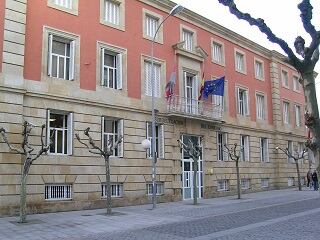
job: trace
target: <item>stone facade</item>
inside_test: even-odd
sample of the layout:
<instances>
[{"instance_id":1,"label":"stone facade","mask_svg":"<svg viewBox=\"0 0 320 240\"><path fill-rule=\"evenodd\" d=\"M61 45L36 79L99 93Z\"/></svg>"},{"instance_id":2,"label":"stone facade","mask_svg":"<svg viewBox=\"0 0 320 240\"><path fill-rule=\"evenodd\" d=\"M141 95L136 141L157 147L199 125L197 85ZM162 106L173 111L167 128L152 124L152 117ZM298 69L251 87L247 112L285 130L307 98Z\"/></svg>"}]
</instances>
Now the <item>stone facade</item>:
<instances>
[{"instance_id":1,"label":"stone facade","mask_svg":"<svg viewBox=\"0 0 320 240\"><path fill-rule=\"evenodd\" d=\"M146 138L146 123L151 121L151 97L144 95L144 62L151 59L148 53L150 41L144 43L143 47L130 46L131 38L125 43L119 40L118 44L111 44L99 38L95 39L95 60L81 59L87 39L83 36L52 25L43 24L41 34L32 35L39 43L38 59L33 64L29 46L33 40L25 34L32 33L34 20L31 15L34 5L30 0L6 0L4 6L4 23L2 44L3 48L0 78L0 126L5 128L8 133L10 142L17 145L21 142L22 123L26 119L36 126L35 130L30 140L35 147L39 147L41 124L50 124L47 110L65 113L72 113L72 153L63 155L49 154L43 156L32 165L28 179L27 198L29 212L50 212L81 209L100 208L105 206L105 200L101 196L101 184L105 182L105 167L103 159L89 153L76 139L74 133L80 133L89 126L96 142L101 142L102 116L123 120L123 157L111 157L111 182L122 184L121 196L113 198L113 206L118 206L147 203L151 201L147 191L147 183L151 182L151 170L152 163L141 146L142 140ZM266 49L186 9L182 14L175 19L180 31L175 40L176 45L172 47L165 43L169 33L165 24L162 30L163 38L160 42L170 50L159 57L156 50L156 63L161 66L161 97L157 99L158 123L163 125L164 157L157 162L157 181L163 184L163 192L158 197L158 202L183 200L183 181L182 156L177 141L183 135L201 136L203 148L203 197L207 198L223 196L236 193L236 176L234 161L217 161L217 133L222 132L227 133L227 144L239 143L241 135L249 136L250 159L240 163L241 178L249 180L250 186L242 192L251 192L288 187L288 178L297 179L295 165L288 162L286 156L275 150L276 146L287 147L287 142L292 140L294 148L305 139L305 125L295 126L293 107L291 107L291 124L283 124L282 99L290 100L291 106L295 103L303 104L303 93L288 93L281 89L281 68L285 67L290 73L295 73L294 69L283 62L280 54ZM206 119L196 114L178 115L167 111L168 103L164 97L164 87L170 74L173 55L177 64L177 75L176 94L184 96L184 72L192 73L200 79L204 63L210 70L211 54L200 46L205 44L202 37L207 35L210 40L213 35L224 43L226 51L225 66L214 67L214 72L207 72L208 78L225 74L227 79L225 94L223 117L218 119ZM19 188L22 157L11 152L1 139L0 144L0 215L12 215L16 213L19 203ZM73 81L49 77L47 71L48 36L56 31L76 41L75 52L75 77ZM98 57L101 46L106 46L122 53L123 86L121 91L100 86ZM260 87L259 83L251 84L242 80L255 70L247 63L247 75L236 76L228 55L233 55L233 48L241 48L249 59L253 55L263 59L266 71L264 82L266 88ZM154 12L164 17L174 5L171 1L146 0L122 1L126 8L132 3L143 12ZM80 12L85 10L83 1L72 0L75 10L66 11L49 0L47 4L38 7L49 8L51 20L55 20L62 14L71 14L73 18L84 18ZM45 185L72 185L72 198L67 200L45 200ZM250 116L237 115L236 90L238 85L249 90ZM264 92L266 96L266 120L257 120L255 116L255 92ZM183 28L195 32L195 52L187 52L180 46ZM260 138L267 138L269 162L261 162L260 151ZM218 188L218 180L228 180L228 188L221 192ZM301 166L301 172L304 177L309 167L308 160L303 160ZM89 80L95 82L93 89L88 89L84 76L93 76ZM140 79L131 77L132 64L136 65L135 71L139 72ZM124 35L129 29L123 21L119 29ZM261 179L268 179L268 186L261 188ZM95 0L97 6L103 6L102 0ZM92 75L84 73L89 67ZM132 90L133 86L138 85L136 93ZM141 60L134 62L132 55ZM125 11L123 4L121 11Z\"/></svg>"}]
</instances>

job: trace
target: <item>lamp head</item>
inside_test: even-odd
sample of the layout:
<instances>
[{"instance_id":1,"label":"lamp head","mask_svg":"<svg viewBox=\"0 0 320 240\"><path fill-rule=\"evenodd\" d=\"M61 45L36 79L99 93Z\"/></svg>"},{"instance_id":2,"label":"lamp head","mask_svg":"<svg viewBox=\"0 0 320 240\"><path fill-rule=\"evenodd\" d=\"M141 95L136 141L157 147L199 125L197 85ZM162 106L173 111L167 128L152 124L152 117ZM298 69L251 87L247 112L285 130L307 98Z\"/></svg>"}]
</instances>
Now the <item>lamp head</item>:
<instances>
[{"instance_id":1,"label":"lamp head","mask_svg":"<svg viewBox=\"0 0 320 240\"><path fill-rule=\"evenodd\" d=\"M173 16L181 12L184 8L184 7L178 4L173 8L172 9L170 12L170 15Z\"/></svg>"},{"instance_id":2,"label":"lamp head","mask_svg":"<svg viewBox=\"0 0 320 240\"><path fill-rule=\"evenodd\" d=\"M144 139L141 144L142 144L143 149L145 149L146 150L151 148L151 141L148 139Z\"/></svg>"}]
</instances>

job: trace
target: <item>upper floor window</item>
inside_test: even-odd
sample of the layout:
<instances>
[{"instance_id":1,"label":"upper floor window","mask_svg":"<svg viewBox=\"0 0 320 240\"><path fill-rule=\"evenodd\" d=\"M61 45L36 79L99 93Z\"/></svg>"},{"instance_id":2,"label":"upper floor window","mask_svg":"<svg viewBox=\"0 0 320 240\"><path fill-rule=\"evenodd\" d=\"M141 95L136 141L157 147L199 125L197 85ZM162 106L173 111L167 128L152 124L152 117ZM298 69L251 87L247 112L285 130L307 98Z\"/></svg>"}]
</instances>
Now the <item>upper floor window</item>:
<instances>
[{"instance_id":1,"label":"upper floor window","mask_svg":"<svg viewBox=\"0 0 320 240\"><path fill-rule=\"evenodd\" d=\"M182 32L182 41L186 42L184 44L184 49L188 50L186 51L191 51L192 53L194 46L194 42L193 37L194 39L194 33L185 29L183 29Z\"/></svg>"},{"instance_id":2,"label":"upper floor window","mask_svg":"<svg viewBox=\"0 0 320 240\"><path fill-rule=\"evenodd\" d=\"M260 80L263 80L264 78L264 66L263 61L262 61L255 59L254 63L255 77L256 78Z\"/></svg>"},{"instance_id":3,"label":"upper floor window","mask_svg":"<svg viewBox=\"0 0 320 240\"><path fill-rule=\"evenodd\" d=\"M300 87L299 78L297 76L293 76L293 90L297 92L300 92Z\"/></svg>"},{"instance_id":4,"label":"upper floor window","mask_svg":"<svg viewBox=\"0 0 320 240\"><path fill-rule=\"evenodd\" d=\"M121 143L116 146L115 147L115 143L121 135L122 137L123 135L123 120L121 119L117 119L110 117L102 117L102 148L105 149L112 141L113 145L113 152L112 156L124 157L123 156L123 141L121 141Z\"/></svg>"},{"instance_id":5,"label":"upper floor window","mask_svg":"<svg viewBox=\"0 0 320 240\"><path fill-rule=\"evenodd\" d=\"M48 44L49 42L48 53L48 75L51 77L59 78L67 80L74 80L75 70L75 40L70 39L59 36L53 34L49 34L49 39Z\"/></svg>"},{"instance_id":6,"label":"upper floor window","mask_svg":"<svg viewBox=\"0 0 320 240\"><path fill-rule=\"evenodd\" d=\"M290 119L289 112L289 106L290 106L288 102L283 102L283 121L285 124L289 124L290 123L289 120Z\"/></svg>"},{"instance_id":7,"label":"upper floor window","mask_svg":"<svg viewBox=\"0 0 320 240\"><path fill-rule=\"evenodd\" d=\"M155 42L159 43L163 43L163 25L159 26L159 23L163 21L163 17L161 15L151 11L147 9L143 9L143 23L142 21L143 27L143 37L150 40L153 40L154 37ZM158 30L157 34L156 35L157 28Z\"/></svg>"},{"instance_id":8,"label":"upper floor window","mask_svg":"<svg viewBox=\"0 0 320 240\"><path fill-rule=\"evenodd\" d=\"M72 153L73 128L73 113L65 113L57 111L47 110L47 141L49 142L52 135L52 145L50 146L49 153L60 155L71 155Z\"/></svg>"},{"instance_id":9,"label":"upper floor window","mask_svg":"<svg viewBox=\"0 0 320 240\"><path fill-rule=\"evenodd\" d=\"M72 0L54 0L54 2L55 4L60 6L63 7L67 8L72 9Z\"/></svg>"},{"instance_id":10,"label":"upper floor window","mask_svg":"<svg viewBox=\"0 0 320 240\"><path fill-rule=\"evenodd\" d=\"M125 14L124 15L125 7L125 0L100 0L100 22L109 26L122 30L124 30Z\"/></svg>"},{"instance_id":11,"label":"upper floor window","mask_svg":"<svg viewBox=\"0 0 320 240\"><path fill-rule=\"evenodd\" d=\"M237 91L238 110L238 114L246 116L249 115L249 110L248 95L248 91L244 89L238 88Z\"/></svg>"},{"instance_id":12,"label":"upper floor window","mask_svg":"<svg viewBox=\"0 0 320 240\"><path fill-rule=\"evenodd\" d=\"M102 66L101 73L101 85L109 88L118 89L122 89L122 53L110 51L110 50L103 48L101 48L101 68Z\"/></svg>"},{"instance_id":13,"label":"upper floor window","mask_svg":"<svg viewBox=\"0 0 320 240\"><path fill-rule=\"evenodd\" d=\"M295 105L295 123L297 127L300 127L301 125L301 107L299 105Z\"/></svg>"},{"instance_id":14,"label":"upper floor window","mask_svg":"<svg viewBox=\"0 0 320 240\"><path fill-rule=\"evenodd\" d=\"M246 71L246 65L245 54L236 50L235 53L235 68L237 72L244 73L245 75Z\"/></svg>"},{"instance_id":15,"label":"upper floor window","mask_svg":"<svg viewBox=\"0 0 320 240\"><path fill-rule=\"evenodd\" d=\"M225 144L227 144L227 133L219 132L217 132L217 157L219 161L224 161L228 160L228 155L226 151Z\"/></svg>"},{"instance_id":16,"label":"upper floor window","mask_svg":"<svg viewBox=\"0 0 320 240\"><path fill-rule=\"evenodd\" d=\"M281 72L282 86L283 86L287 88L289 88L289 79L288 72L285 70L281 70Z\"/></svg>"},{"instance_id":17,"label":"upper floor window","mask_svg":"<svg viewBox=\"0 0 320 240\"><path fill-rule=\"evenodd\" d=\"M245 135L240 135L240 145L241 149L240 154L240 160L243 161L249 161L249 154L250 150L249 143L249 136Z\"/></svg>"},{"instance_id":18,"label":"upper floor window","mask_svg":"<svg viewBox=\"0 0 320 240\"><path fill-rule=\"evenodd\" d=\"M146 32L146 35L152 38L155 36L156 31L158 27L158 21L160 20L154 17L149 15L147 15L145 19L146 23L145 22L146 26L145 24L146 30L145 28Z\"/></svg>"},{"instance_id":19,"label":"upper floor window","mask_svg":"<svg viewBox=\"0 0 320 240\"><path fill-rule=\"evenodd\" d=\"M212 43L212 61L221 65L224 65L225 61L224 54L224 45L221 43L214 41Z\"/></svg>"},{"instance_id":20,"label":"upper floor window","mask_svg":"<svg viewBox=\"0 0 320 240\"><path fill-rule=\"evenodd\" d=\"M155 144L156 142L155 150L157 158L164 158L164 125L156 125L155 138ZM147 122L146 129L147 139L149 139L152 144L152 124L151 122ZM150 158L152 157L152 145L151 143L151 148L147 150L147 157Z\"/></svg>"},{"instance_id":21,"label":"upper floor window","mask_svg":"<svg viewBox=\"0 0 320 240\"><path fill-rule=\"evenodd\" d=\"M152 63L148 61L144 61L144 65L145 85L145 94L148 96L152 96L152 80L154 83L154 97L159 97L161 96L161 92L160 88L161 84L161 64L155 63L154 63L152 67ZM153 69L153 74L152 72Z\"/></svg>"},{"instance_id":22,"label":"upper floor window","mask_svg":"<svg viewBox=\"0 0 320 240\"><path fill-rule=\"evenodd\" d=\"M256 96L256 103L257 119L259 119L264 120L265 118L265 110L266 112L265 105L265 99L264 95L258 94Z\"/></svg>"},{"instance_id":23,"label":"upper floor window","mask_svg":"<svg viewBox=\"0 0 320 240\"><path fill-rule=\"evenodd\" d=\"M260 158L261 162L269 162L268 145L268 139L266 138L260 138Z\"/></svg>"},{"instance_id":24,"label":"upper floor window","mask_svg":"<svg viewBox=\"0 0 320 240\"><path fill-rule=\"evenodd\" d=\"M48 0L48 6L62 11L76 15L78 15L78 0Z\"/></svg>"}]
</instances>

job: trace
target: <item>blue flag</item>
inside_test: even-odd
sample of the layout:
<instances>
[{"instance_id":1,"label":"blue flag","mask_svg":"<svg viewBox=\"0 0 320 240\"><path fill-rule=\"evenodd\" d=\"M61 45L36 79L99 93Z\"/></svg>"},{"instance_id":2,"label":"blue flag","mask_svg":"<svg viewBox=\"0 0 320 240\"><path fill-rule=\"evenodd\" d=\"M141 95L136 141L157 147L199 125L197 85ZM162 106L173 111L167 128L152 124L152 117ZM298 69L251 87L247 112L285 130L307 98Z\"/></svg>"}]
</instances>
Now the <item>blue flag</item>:
<instances>
[{"instance_id":1,"label":"blue flag","mask_svg":"<svg viewBox=\"0 0 320 240\"><path fill-rule=\"evenodd\" d=\"M225 76L222 77L218 79L213 80L205 81L203 91L203 97L204 99L208 99L208 96L211 95L216 95L223 96L224 94L224 84Z\"/></svg>"}]
</instances>

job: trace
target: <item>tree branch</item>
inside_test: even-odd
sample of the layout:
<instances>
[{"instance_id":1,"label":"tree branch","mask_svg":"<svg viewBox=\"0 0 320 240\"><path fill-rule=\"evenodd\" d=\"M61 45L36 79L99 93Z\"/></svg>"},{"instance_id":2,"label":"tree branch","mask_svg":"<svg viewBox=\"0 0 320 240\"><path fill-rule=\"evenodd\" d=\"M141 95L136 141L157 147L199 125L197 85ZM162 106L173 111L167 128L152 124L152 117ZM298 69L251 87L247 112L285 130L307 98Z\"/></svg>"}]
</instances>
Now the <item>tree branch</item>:
<instances>
[{"instance_id":1,"label":"tree branch","mask_svg":"<svg viewBox=\"0 0 320 240\"><path fill-rule=\"evenodd\" d=\"M78 141L88 149L90 153L97 154L98 155L102 155L102 152L96 152L91 149L90 146L81 140L78 133L75 134L75 135Z\"/></svg>"},{"instance_id":2,"label":"tree branch","mask_svg":"<svg viewBox=\"0 0 320 240\"><path fill-rule=\"evenodd\" d=\"M1 134L4 141L8 146L10 150L11 150L19 154L24 154L24 151L18 149L9 143L5 129L1 127L0 130L0 134Z\"/></svg>"},{"instance_id":3,"label":"tree branch","mask_svg":"<svg viewBox=\"0 0 320 240\"><path fill-rule=\"evenodd\" d=\"M311 4L310 5L310 0L302 0L300 4L298 4L298 7L301 13L300 15L304 28L305 29L307 33L309 33L312 39L317 37L317 32L315 28L311 23L312 15L312 10L313 8Z\"/></svg>"}]
</instances>

